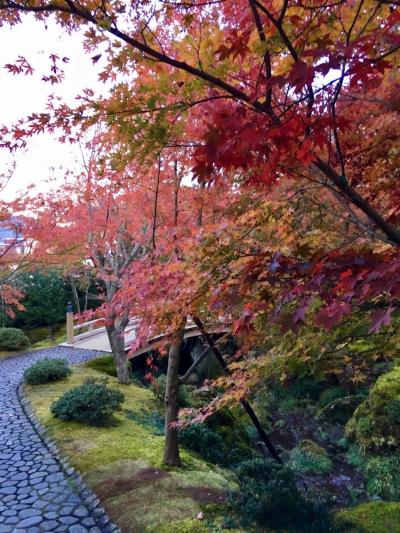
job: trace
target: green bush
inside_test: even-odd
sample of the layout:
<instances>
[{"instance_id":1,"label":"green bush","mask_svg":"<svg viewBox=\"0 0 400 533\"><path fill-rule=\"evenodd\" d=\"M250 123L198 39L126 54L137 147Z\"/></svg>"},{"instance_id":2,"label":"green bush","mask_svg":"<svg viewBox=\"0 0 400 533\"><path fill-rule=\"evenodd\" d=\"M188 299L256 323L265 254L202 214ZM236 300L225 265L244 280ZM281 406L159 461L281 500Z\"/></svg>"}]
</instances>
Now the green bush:
<instances>
[{"instance_id":1,"label":"green bush","mask_svg":"<svg viewBox=\"0 0 400 533\"><path fill-rule=\"evenodd\" d=\"M356 444L352 444L349 448L345 455L347 463L352 466L359 470L363 470L365 463L365 457L362 452L361 448L357 445Z\"/></svg>"},{"instance_id":2,"label":"green bush","mask_svg":"<svg viewBox=\"0 0 400 533\"><path fill-rule=\"evenodd\" d=\"M65 378L72 374L72 370L70 369L68 361L66 359L52 358L45 358L30 366L24 373L24 380L26 384L35 385L59 380Z\"/></svg>"},{"instance_id":3,"label":"green bush","mask_svg":"<svg viewBox=\"0 0 400 533\"><path fill-rule=\"evenodd\" d=\"M372 496L377 496L390 501L400 501L400 456L393 456L391 457L374 457L367 462L365 472L367 480L367 492Z\"/></svg>"},{"instance_id":4,"label":"green bush","mask_svg":"<svg viewBox=\"0 0 400 533\"><path fill-rule=\"evenodd\" d=\"M194 424L182 429L179 433L179 440L183 446L198 453L206 460L215 463L224 464L226 459L224 441L221 435L211 429L204 424Z\"/></svg>"},{"instance_id":5,"label":"green bush","mask_svg":"<svg viewBox=\"0 0 400 533\"><path fill-rule=\"evenodd\" d=\"M330 472L332 469L332 462L325 450L315 443L309 440L302 440L290 453L290 464L294 471L304 474L324 474Z\"/></svg>"},{"instance_id":6,"label":"green bush","mask_svg":"<svg viewBox=\"0 0 400 533\"><path fill-rule=\"evenodd\" d=\"M87 362L85 366L89 368L108 375L113 377L117 377L117 371L115 365L114 360L112 356L100 356L102 357L97 357Z\"/></svg>"},{"instance_id":7,"label":"green bush","mask_svg":"<svg viewBox=\"0 0 400 533\"><path fill-rule=\"evenodd\" d=\"M29 339L22 330L15 328L0 328L0 350L19 350L27 347L30 343Z\"/></svg>"},{"instance_id":8,"label":"green bush","mask_svg":"<svg viewBox=\"0 0 400 533\"><path fill-rule=\"evenodd\" d=\"M323 389L323 385L319 383L308 377L298 379L289 385L287 389L287 394L293 397L300 399L304 399L317 400L320 394Z\"/></svg>"},{"instance_id":9,"label":"green bush","mask_svg":"<svg viewBox=\"0 0 400 533\"><path fill-rule=\"evenodd\" d=\"M265 527L278 528L293 528L297 531L316 531L321 532L329 530L329 520L325 507L319 504L313 504L307 501L297 488L293 471L289 468L268 459L258 457L243 462L237 470L237 475L240 491L231 495L231 502L233 506L240 510L240 514L244 524L250 524L255 522Z\"/></svg>"},{"instance_id":10,"label":"green bush","mask_svg":"<svg viewBox=\"0 0 400 533\"><path fill-rule=\"evenodd\" d=\"M83 384L73 388L65 393L56 401L51 406L51 412L55 417L65 421L78 421L93 425L99 426L106 425L109 421L112 415L120 406L124 400L124 396L120 391L108 387L106 380L87 379Z\"/></svg>"},{"instance_id":11,"label":"green bush","mask_svg":"<svg viewBox=\"0 0 400 533\"><path fill-rule=\"evenodd\" d=\"M320 393L319 398L319 404L321 408L325 407L326 406L335 400L339 398L344 398L342 397L346 396L346 392L340 387L331 387L329 388L324 390Z\"/></svg>"}]
</instances>

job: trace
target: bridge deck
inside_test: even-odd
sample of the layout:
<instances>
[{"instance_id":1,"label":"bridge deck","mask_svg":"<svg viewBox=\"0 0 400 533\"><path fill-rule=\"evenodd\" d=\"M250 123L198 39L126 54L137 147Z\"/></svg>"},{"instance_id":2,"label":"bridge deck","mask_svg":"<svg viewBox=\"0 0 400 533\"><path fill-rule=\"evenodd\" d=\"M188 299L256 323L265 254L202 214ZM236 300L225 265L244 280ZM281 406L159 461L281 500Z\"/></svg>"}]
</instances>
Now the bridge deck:
<instances>
[{"instance_id":1,"label":"bridge deck","mask_svg":"<svg viewBox=\"0 0 400 533\"><path fill-rule=\"evenodd\" d=\"M112 353L105 327L100 327L89 332L75 336L74 344L62 343L61 346L71 347L79 349L95 350ZM125 347L127 351L131 343L135 338L135 326L128 327L125 336Z\"/></svg>"},{"instance_id":2,"label":"bridge deck","mask_svg":"<svg viewBox=\"0 0 400 533\"><path fill-rule=\"evenodd\" d=\"M91 350L97 350L101 352L107 352L112 353L105 327L98 328L75 336L74 344L65 343L61 343L60 346ZM132 358L151 351L157 343L165 339L165 335L159 335L149 340L148 344L139 349L133 353L128 354L128 358ZM132 321L125 330L125 349L128 351L132 342L135 338L136 327L135 323L137 319L132 319ZM184 334L185 339L202 335L197 327L193 324L188 324ZM212 334L219 333L226 333L230 331L229 327L221 324L207 327L208 332Z\"/></svg>"}]
</instances>

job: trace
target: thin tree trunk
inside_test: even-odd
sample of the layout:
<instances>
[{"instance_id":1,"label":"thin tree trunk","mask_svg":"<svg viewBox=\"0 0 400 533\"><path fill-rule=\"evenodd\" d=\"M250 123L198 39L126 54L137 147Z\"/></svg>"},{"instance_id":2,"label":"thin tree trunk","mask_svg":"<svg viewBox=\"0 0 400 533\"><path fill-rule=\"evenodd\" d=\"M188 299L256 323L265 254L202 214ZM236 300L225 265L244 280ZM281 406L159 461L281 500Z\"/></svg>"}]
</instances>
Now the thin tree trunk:
<instances>
[{"instance_id":1,"label":"thin tree trunk","mask_svg":"<svg viewBox=\"0 0 400 533\"><path fill-rule=\"evenodd\" d=\"M76 311L79 315L81 312L79 298L78 292L76 287L75 283L71 274L68 275L72 291L74 302L76 307Z\"/></svg>"},{"instance_id":2,"label":"thin tree trunk","mask_svg":"<svg viewBox=\"0 0 400 533\"><path fill-rule=\"evenodd\" d=\"M110 344L117 372L118 381L122 384L129 384L131 381L131 373L130 364L126 357L124 338L124 332L126 325L121 332L121 327L117 327L113 324L105 327L106 329Z\"/></svg>"},{"instance_id":3,"label":"thin tree trunk","mask_svg":"<svg viewBox=\"0 0 400 533\"><path fill-rule=\"evenodd\" d=\"M283 464L283 462L274 446L270 440L252 407L247 400L242 400L240 402L252 421L258 432L260 437L266 446L270 454L278 463ZM206 331L202 322L198 317L192 316L193 320L198 327L202 335L204 340L208 345L220 364L226 374L229 375L230 373L229 369L220 351L211 338L207 331Z\"/></svg>"},{"instance_id":4,"label":"thin tree trunk","mask_svg":"<svg viewBox=\"0 0 400 533\"><path fill-rule=\"evenodd\" d=\"M186 320L184 320L175 335L169 350L167 377L165 397L165 436L166 434L164 453L164 464L171 466L181 466L181 461L179 451L178 430L170 425L178 420L179 406L178 398L180 381L179 378L179 367L181 351L183 340Z\"/></svg>"}]
</instances>

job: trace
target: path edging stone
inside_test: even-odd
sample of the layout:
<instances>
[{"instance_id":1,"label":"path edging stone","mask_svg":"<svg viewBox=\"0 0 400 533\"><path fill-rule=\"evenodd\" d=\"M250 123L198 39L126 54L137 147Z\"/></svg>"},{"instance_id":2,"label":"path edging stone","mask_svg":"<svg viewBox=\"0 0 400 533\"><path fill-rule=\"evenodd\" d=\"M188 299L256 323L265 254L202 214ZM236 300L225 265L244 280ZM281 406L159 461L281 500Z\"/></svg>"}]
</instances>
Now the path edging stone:
<instances>
[{"instance_id":1,"label":"path edging stone","mask_svg":"<svg viewBox=\"0 0 400 533\"><path fill-rule=\"evenodd\" d=\"M20 383L17 387L17 398L23 412L35 432L54 459L59 465L67 480L72 482L77 493L81 498L83 503L89 509L97 527L104 533L122 533L119 527L110 520L98 497L85 482L66 457L61 456L60 452L55 442L50 439L44 426L38 421L29 401L24 394L23 383Z\"/></svg>"}]
</instances>

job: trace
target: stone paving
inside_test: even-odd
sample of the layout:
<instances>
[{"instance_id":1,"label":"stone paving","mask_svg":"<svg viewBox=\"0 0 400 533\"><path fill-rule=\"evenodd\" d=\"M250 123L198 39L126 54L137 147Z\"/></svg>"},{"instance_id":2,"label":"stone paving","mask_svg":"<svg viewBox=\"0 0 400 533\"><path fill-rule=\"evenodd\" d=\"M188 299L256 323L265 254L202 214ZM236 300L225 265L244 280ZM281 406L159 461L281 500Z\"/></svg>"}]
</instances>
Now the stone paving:
<instances>
[{"instance_id":1,"label":"stone paving","mask_svg":"<svg viewBox=\"0 0 400 533\"><path fill-rule=\"evenodd\" d=\"M86 504L73 480L66 475L60 464L40 438L25 415L18 399L17 388L21 381L24 369L45 356L66 358L72 363L79 363L94 357L98 352L56 347L0 361L0 533L38 533L44 531L78 533L97 533L111 530L100 528L96 525L95 514Z\"/></svg>"}]
</instances>

